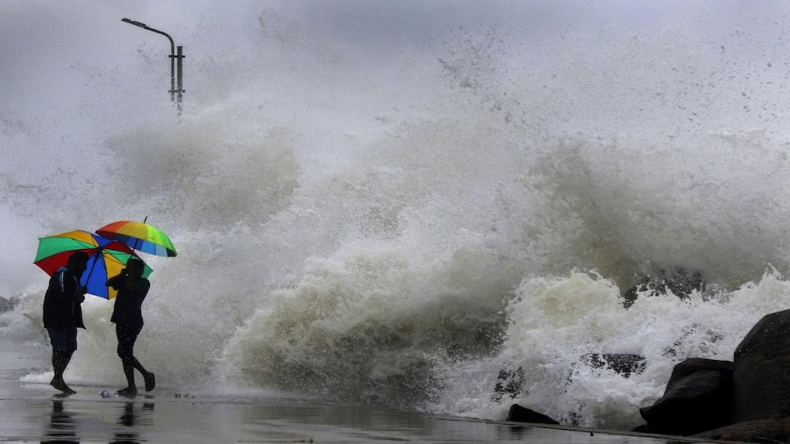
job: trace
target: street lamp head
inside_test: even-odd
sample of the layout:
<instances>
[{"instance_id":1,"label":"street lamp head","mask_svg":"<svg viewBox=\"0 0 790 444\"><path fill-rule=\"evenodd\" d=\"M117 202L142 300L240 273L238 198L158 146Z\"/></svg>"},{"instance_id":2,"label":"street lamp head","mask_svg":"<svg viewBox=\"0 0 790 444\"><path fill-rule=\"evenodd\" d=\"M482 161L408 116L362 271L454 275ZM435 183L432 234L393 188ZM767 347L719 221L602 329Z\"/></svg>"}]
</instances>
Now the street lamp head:
<instances>
[{"instance_id":1,"label":"street lamp head","mask_svg":"<svg viewBox=\"0 0 790 444\"><path fill-rule=\"evenodd\" d=\"M131 20L127 18L123 18L122 21L145 29L148 29L147 25L143 23L136 21Z\"/></svg>"},{"instance_id":2,"label":"street lamp head","mask_svg":"<svg viewBox=\"0 0 790 444\"><path fill-rule=\"evenodd\" d=\"M171 36L164 32L150 27L143 23L126 18L122 18L122 21L142 28L155 33L163 35L168 38L171 48L170 54L171 76L171 85L170 92L172 101L176 101L176 93L178 97L177 103L178 101L179 117L181 110L181 95L184 91L182 87L182 61L183 57L182 50L182 46L178 46L178 55L175 54L175 44ZM178 61L178 86L176 90L175 77L175 64L176 58Z\"/></svg>"}]
</instances>

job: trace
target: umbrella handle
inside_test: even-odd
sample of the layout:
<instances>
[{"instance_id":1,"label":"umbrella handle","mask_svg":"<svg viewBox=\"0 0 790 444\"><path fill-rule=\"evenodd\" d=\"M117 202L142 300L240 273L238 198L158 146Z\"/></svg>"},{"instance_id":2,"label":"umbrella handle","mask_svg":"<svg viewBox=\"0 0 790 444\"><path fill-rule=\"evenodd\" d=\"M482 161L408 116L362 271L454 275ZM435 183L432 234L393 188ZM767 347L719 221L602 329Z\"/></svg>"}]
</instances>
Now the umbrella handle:
<instances>
[{"instance_id":1,"label":"umbrella handle","mask_svg":"<svg viewBox=\"0 0 790 444\"><path fill-rule=\"evenodd\" d=\"M86 282L86 288L89 281L90 283L90 279L92 275L94 269L96 265L97 260L97 255L98 255L102 254L103 248L104 247L100 247L97 251L97 253L93 255L93 263L90 270L87 278L85 282Z\"/></svg>"}]
</instances>

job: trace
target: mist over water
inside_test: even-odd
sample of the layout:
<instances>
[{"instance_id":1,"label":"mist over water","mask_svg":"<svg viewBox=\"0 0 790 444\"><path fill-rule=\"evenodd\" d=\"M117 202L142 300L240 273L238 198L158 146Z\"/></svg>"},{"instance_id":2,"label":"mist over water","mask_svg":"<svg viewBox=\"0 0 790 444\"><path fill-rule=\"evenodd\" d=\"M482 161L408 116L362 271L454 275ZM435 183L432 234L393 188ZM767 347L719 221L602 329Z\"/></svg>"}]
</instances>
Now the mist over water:
<instances>
[{"instance_id":1,"label":"mist over water","mask_svg":"<svg viewBox=\"0 0 790 444\"><path fill-rule=\"evenodd\" d=\"M49 353L39 314L47 277L32 264L38 237L78 228L93 230L115 219L144 219L168 233L179 251L176 258L145 257L154 270L137 355L163 387L190 388L209 383L229 392L239 387L312 394L326 398L501 420L514 401L568 423L627 429L640 424L638 409L660 397L673 365L689 356L729 360L739 340L763 314L786 308L790 203L787 149L787 6L779 2L753 7L720 2L686 5L497 2L486 7L416 2L245 3L165 2L128 9L85 1L72 8L15 1L0 22L0 51L15 63L1 65L0 106L0 246L0 297L21 299L15 311L1 315L4 334L29 342L34 353ZM109 302L90 297L84 306L87 326L66 377L78 384L122 384ZM685 302L670 295L642 297L626 312L619 296L641 276L676 266L702 271L711 285ZM119 21L125 16L168 31L186 51L184 111L179 118L168 98L169 73L164 39ZM648 358L644 373L627 378L580 362L585 353L637 353ZM491 399L499 369L526 369L525 392L499 403ZM58 42L53 32L88 9L79 32ZM31 38L51 59L20 49ZM30 374L28 381L48 381L48 375Z\"/></svg>"}]
</instances>

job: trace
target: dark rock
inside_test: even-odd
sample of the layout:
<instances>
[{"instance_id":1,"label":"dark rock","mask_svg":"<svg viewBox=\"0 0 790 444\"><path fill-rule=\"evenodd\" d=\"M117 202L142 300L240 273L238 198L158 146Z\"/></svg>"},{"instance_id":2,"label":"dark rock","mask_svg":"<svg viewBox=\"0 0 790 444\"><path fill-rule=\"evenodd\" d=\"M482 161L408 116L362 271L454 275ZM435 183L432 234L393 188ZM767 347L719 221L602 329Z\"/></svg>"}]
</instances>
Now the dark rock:
<instances>
[{"instance_id":1,"label":"dark rock","mask_svg":"<svg viewBox=\"0 0 790 444\"><path fill-rule=\"evenodd\" d=\"M732 422L736 423L764 419L790 417L790 309L765 315L750 331L741 342L734 353L733 400Z\"/></svg>"},{"instance_id":2,"label":"dark rock","mask_svg":"<svg viewBox=\"0 0 790 444\"><path fill-rule=\"evenodd\" d=\"M665 269L662 274L665 288L658 290L664 292L668 289L677 296L684 298L691 294L694 291L704 291L706 288L706 283L704 277L699 271L687 269L680 267L673 269Z\"/></svg>"},{"instance_id":3,"label":"dark rock","mask_svg":"<svg viewBox=\"0 0 790 444\"><path fill-rule=\"evenodd\" d=\"M651 406L640 409L640 414L647 421L646 428L651 433L678 435L689 435L721 427L728 424L731 402L732 366L731 362L694 358L676 365L663 396Z\"/></svg>"},{"instance_id":4,"label":"dark rock","mask_svg":"<svg viewBox=\"0 0 790 444\"><path fill-rule=\"evenodd\" d=\"M693 436L700 439L714 439L762 443L790 442L790 309L765 315L749 332L735 350L733 362L698 359L689 359L675 366L664 396L652 406L639 410L646 422L646 431L653 433Z\"/></svg>"},{"instance_id":5,"label":"dark rock","mask_svg":"<svg viewBox=\"0 0 790 444\"><path fill-rule=\"evenodd\" d=\"M633 354L606 354L591 353L582 356L582 359L594 368L609 368L621 375L627 378L632 374L636 374L640 373L644 370L646 362L644 356Z\"/></svg>"},{"instance_id":6,"label":"dark rock","mask_svg":"<svg viewBox=\"0 0 790 444\"><path fill-rule=\"evenodd\" d=\"M702 371L715 371L720 372L729 378L731 378L734 370L734 363L730 361L726 361L698 358L690 358L675 365L669 381L668 386L672 384L675 381L697 372Z\"/></svg>"},{"instance_id":7,"label":"dark rock","mask_svg":"<svg viewBox=\"0 0 790 444\"><path fill-rule=\"evenodd\" d=\"M765 419L746 422L738 423L692 435L695 439L732 441L754 443L785 443L790 442L790 418L777 418L775 419Z\"/></svg>"},{"instance_id":8,"label":"dark rock","mask_svg":"<svg viewBox=\"0 0 790 444\"><path fill-rule=\"evenodd\" d=\"M545 415L521 406L517 404L513 404L510 409L508 414L507 421L516 422L522 422L538 424L553 424L557 425L560 423Z\"/></svg>"},{"instance_id":9,"label":"dark rock","mask_svg":"<svg viewBox=\"0 0 790 444\"><path fill-rule=\"evenodd\" d=\"M623 298L623 306L627 309L631 307L635 302L638 298L638 293L636 292L641 292L645 290L644 284L638 284L628 289L622 296Z\"/></svg>"},{"instance_id":10,"label":"dark rock","mask_svg":"<svg viewBox=\"0 0 790 444\"><path fill-rule=\"evenodd\" d=\"M525 383L525 375L522 367L518 367L516 370L512 371L504 369L500 370L492 399L495 402L500 402L504 395L508 395L512 399L522 393Z\"/></svg>"},{"instance_id":11,"label":"dark rock","mask_svg":"<svg viewBox=\"0 0 790 444\"><path fill-rule=\"evenodd\" d=\"M636 427L631 430L632 432L647 433L648 433L647 426L646 424L642 424L642 425Z\"/></svg>"},{"instance_id":12,"label":"dark rock","mask_svg":"<svg viewBox=\"0 0 790 444\"><path fill-rule=\"evenodd\" d=\"M689 269L682 267L666 268L661 268L651 275L644 276L638 280L638 282L623 294L623 304L626 309L630 308L638 297L638 292L642 292L649 291L648 295L652 296L660 294L666 294L669 290L676 296L683 299L696 290L701 292L705 290L706 284L704 277L699 271Z\"/></svg>"}]
</instances>

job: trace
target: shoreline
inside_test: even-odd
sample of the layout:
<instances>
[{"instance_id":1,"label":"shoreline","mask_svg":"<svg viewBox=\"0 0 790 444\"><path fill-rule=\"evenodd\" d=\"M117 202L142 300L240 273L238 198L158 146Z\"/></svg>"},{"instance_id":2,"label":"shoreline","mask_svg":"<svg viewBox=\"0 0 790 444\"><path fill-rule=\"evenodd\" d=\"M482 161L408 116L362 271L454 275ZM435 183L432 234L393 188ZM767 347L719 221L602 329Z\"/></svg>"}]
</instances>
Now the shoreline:
<instances>
[{"instance_id":1,"label":"shoreline","mask_svg":"<svg viewBox=\"0 0 790 444\"><path fill-rule=\"evenodd\" d=\"M28 356L23 347L7 339L0 339L0 416L4 419L0 431L0 442L142 442L175 443L258 442L357 442L374 443L407 442L438 443L467 442L486 443L519 442L547 444L573 443L580 444L655 444L671 442L704 443L722 443L726 441L707 441L678 437L567 426L508 422L401 411L360 405L337 404L307 396L257 393L251 394L192 393L188 390L161 388L129 398L115 396L104 399L99 393L108 386L71 384L78 393L63 397L46 383L21 381L29 372L46 370L45 363Z\"/></svg>"}]
</instances>

